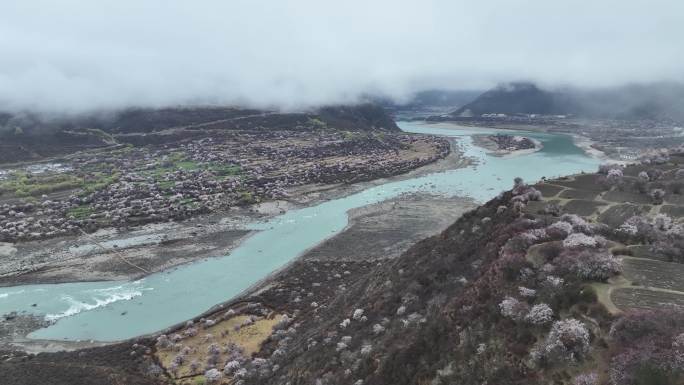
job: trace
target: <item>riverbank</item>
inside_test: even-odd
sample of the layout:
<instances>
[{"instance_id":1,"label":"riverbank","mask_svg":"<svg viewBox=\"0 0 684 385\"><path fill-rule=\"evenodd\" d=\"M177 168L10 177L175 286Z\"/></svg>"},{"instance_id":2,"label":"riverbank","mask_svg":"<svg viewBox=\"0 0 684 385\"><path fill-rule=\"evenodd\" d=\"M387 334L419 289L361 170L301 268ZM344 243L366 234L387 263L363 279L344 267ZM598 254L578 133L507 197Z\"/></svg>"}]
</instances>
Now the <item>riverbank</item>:
<instances>
[{"instance_id":1,"label":"riverbank","mask_svg":"<svg viewBox=\"0 0 684 385\"><path fill-rule=\"evenodd\" d=\"M571 134L573 138L574 142L576 146L582 149L590 156L605 162L608 163L612 163L626 165L634 162L631 162L609 156L607 153L595 147L598 143L587 137L577 134Z\"/></svg>"}]
</instances>

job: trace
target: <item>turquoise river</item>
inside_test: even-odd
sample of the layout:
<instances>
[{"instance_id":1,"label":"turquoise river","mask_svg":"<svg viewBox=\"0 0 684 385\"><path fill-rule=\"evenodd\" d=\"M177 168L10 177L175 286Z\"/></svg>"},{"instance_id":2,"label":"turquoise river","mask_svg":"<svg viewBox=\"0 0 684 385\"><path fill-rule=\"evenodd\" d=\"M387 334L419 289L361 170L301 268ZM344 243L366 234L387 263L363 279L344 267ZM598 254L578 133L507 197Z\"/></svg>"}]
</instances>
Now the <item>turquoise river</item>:
<instances>
[{"instance_id":1,"label":"turquoise river","mask_svg":"<svg viewBox=\"0 0 684 385\"><path fill-rule=\"evenodd\" d=\"M403 193L422 192L437 194L467 196L483 203L511 186L513 178L519 176L530 182L544 177L552 177L596 170L599 161L586 155L567 135L527 132L516 132L543 142L542 151L511 157L489 156L486 151L472 144L471 134L504 132L496 129L473 129L450 124L430 124L401 122L399 127L408 132L443 135L456 138L465 155L477 160L472 166L379 185L348 196L305 208L289 211L266 222L250 224L249 228L258 230L229 255L204 260L152 275L137 281L93 282L27 285L0 288L0 315L13 311L31 313L55 321L51 326L33 332L28 337L36 339L114 341L155 332L193 317L235 296L294 259L303 252L344 229L348 221L347 210L393 198Z\"/></svg>"}]
</instances>

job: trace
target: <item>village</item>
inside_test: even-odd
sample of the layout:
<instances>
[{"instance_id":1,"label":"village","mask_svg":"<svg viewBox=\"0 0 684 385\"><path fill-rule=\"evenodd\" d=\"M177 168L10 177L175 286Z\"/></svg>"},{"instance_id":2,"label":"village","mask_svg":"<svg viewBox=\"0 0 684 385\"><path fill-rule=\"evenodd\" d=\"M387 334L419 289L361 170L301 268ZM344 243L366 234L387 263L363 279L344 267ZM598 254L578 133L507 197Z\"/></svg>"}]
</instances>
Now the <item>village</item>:
<instances>
[{"instance_id":1,"label":"village","mask_svg":"<svg viewBox=\"0 0 684 385\"><path fill-rule=\"evenodd\" d=\"M239 131L221 132L211 137L186 139L175 142L140 146L125 144L95 152L78 153L61 161L36 168L32 165L6 170L0 178L0 242L15 242L44 239L89 232L108 227L124 227L173 220L181 220L202 214L218 212L269 200L287 198L292 187L315 183L326 184L359 182L403 173L446 156L450 150L448 141L434 137L382 132L322 131Z\"/></svg>"}]
</instances>

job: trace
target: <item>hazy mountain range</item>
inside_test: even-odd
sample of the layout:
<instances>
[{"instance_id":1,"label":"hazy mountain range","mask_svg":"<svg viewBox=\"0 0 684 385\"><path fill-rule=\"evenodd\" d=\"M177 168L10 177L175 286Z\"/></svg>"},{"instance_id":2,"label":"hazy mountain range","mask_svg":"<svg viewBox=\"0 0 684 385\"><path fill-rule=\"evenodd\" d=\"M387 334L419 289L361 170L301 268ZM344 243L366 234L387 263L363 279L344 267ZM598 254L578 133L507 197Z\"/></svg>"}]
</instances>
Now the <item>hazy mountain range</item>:
<instances>
[{"instance_id":1,"label":"hazy mountain range","mask_svg":"<svg viewBox=\"0 0 684 385\"><path fill-rule=\"evenodd\" d=\"M634 84L611 88L594 89L561 88L548 90L527 82L504 84L483 93L470 102L455 110L451 115L458 116L477 116L490 113L517 114L515 113L552 115L559 114L598 118L639 119L667 119L684 122L684 85L679 83Z\"/></svg>"}]
</instances>

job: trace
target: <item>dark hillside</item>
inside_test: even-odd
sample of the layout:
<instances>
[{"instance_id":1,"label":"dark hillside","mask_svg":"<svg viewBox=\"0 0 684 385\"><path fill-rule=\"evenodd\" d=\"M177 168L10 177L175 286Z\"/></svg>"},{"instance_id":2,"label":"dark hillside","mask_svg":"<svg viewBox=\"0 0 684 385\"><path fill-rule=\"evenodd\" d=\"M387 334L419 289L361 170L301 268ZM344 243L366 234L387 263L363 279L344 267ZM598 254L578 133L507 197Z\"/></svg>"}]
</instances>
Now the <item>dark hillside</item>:
<instances>
[{"instance_id":1,"label":"dark hillside","mask_svg":"<svg viewBox=\"0 0 684 385\"><path fill-rule=\"evenodd\" d=\"M456 117L478 117L484 114L508 114L575 115L580 117L631 120L663 120L684 122L684 86L677 83L636 84L613 88L593 89L580 89L566 88L546 90L530 83L511 83L502 85L484 93L471 102L458 109L451 114Z\"/></svg>"},{"instance_id":2,"label":"dark hillside","mask_svg":"<svg viewBox=\"0 0 684 385\"><path fill-rule=\"evenodd\" d=\"M317 112L320 118L330 126L337 129L352 130L356 129L369 130L376 130L399 131L394 121L381 107L371 104L364 104L356 106L332 106L320 108Z\"/></svg>"},{"instance_id":3,"label":"dark hillside","mask_svg":"<svg viewBox=\"0 0 684 385\"><path fill-rule=\"evenodd\" d=\"M442 234L419 242L402 256L378 266L324 306L303 310L297 317L297 331L287 344L266 345L263 358L276 349L287 349L285 356L274 353L270 360L279 366L278 373L269 378L258 377L248 383L335 384L572 384L588 378L597 380L586 384L610 383L617 385L648 384L637 380L644 366L668 385L681 384L682 362L677 360L676 337L684 332L684 312L668 310L668 304L683 304L684 292L666 294L646 286L681 288L681 279L665 272L680 268L679 263L665 268L660 261L631 259L636 250L650 250L654 258L665 251L672 258L682 252L682 217L668 206L681 204L682 156L664 158L657 154L652 162L626 168L604 168L598 173L554 180L533 187L517 182L515 188L462 217ZM629 194L644 205L642 214L655 208L674 216L637 217L623 212ZM640 352L636 340L653 340L657 346ZM637 292L624 294L630 284ZM634 234L628 224L638 222ZM653 190L663 189L664 199Z\"/></svg>"},{"instance_id":4,"label":"dark hillside","mask_svg":"<svg viewBox=\"0 0 684 385\"><path fill-rule=\"evenodd\" d=\"M514 114L518 113L537 114L542 114L546 115L566 113L568 107L558 105L557 97L554 93L539 89L536 85L529 83L512 83L507 85L502 85L479 96L473 101L456 110L452 115L459 116L479 116L483 114L492 113Z\"/></svg>"},{"instance_id":5,"label":"dark hillside","mask_svg":"<svg viewBox=\"0 0 684 385\"><path fill-rule=\"evenodd\" d=\"M42 159L47 157L62 156L78 151L110 146L119 142L131 143L146 142L129 137L165 131L174 130L174 137L198 136L197 130L284 131L308 131L325 129L350 131L400 131L391 117L380 107L368 104L354 106L337 106L323 107L316 111L285 113L234 108L189 108L133 109L96 115L72 117L46 117L33 114L15 114L0 113L0 164ZM200 136L212 136L210 132Z\"/></svg>"}]
</instances>

